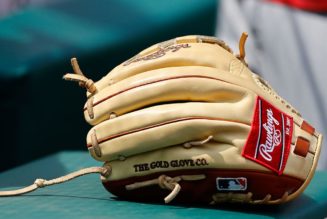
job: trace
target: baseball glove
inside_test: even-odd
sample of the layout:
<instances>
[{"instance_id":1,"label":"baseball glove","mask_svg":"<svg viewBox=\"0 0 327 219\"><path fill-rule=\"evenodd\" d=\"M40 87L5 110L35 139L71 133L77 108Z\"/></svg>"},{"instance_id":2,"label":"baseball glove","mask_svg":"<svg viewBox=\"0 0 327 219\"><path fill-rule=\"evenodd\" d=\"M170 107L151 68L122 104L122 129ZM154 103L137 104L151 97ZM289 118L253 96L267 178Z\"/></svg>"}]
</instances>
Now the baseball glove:
<instances>
[{"instance_id":1,"label":"baseball glove","mask_svg":"<svg viewBox=\"0 0 327 219\"><path fill-rule=\"evenodd\" d=\"M298 111L276 93L267 82L249 69L244 59L245 55L244 46L247 35L243 34L240 39L240 55L234 55L231 49L221 40L205 36L185 36L154 45L138 54L115 68L96 83L84 76L79 67L76 59L72 59L74 73L64 75L64 79L77 81L88 90L84 113L86 121L93 126L87 136L87 148L94 159L104 162L106 167L111 169L110 174L101 177L104 187L110 192L123 198L141 201L156 201L164 199L166 203L171 202L197 202L204 203L237 202L259 204L279 204L293 199L300 195L313 177L319 156L322 136L302 118Z\"/></svg>"}]
</instances>

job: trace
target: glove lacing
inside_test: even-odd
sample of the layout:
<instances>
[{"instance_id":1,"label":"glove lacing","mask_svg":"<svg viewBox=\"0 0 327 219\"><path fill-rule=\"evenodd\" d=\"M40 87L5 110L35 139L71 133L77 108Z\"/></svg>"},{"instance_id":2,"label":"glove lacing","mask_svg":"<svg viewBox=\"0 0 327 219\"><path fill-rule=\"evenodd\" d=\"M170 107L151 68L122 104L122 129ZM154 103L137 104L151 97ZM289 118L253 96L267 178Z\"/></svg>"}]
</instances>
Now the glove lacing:
<instances>
[{"instance_id":1,"label":"glove lacing","mask_svg":"<svg viewBox=\"0 0 327 219\"><path fill-rule=\"evenodd\" d=\"M240 38L239 43L239 54L235 56L245 65L248 66L248 65L245 60L245 46L246 40L248 36L249 35L245 32L243 32Z\"/></svg>"},{"instance_id":2,"label":"glove lacing","mask_svg":"<svg viewBox=\"0 0 327 219\"><path fill-rule=\"evenodd\" d=\"M250 192L246 193L230 193L232 192L226 193L217 193L212 196L213 201L209 204L213 205L226 202L235 203L242 203L261 204L278 204L286 202L289 195L289 194L286 190L280 199L271 200L272 196L271 194L267 194L263 199L255 200L253 200L253 193Z\"/></svg>"},{"instance_id":3,"label":"glove lacing","mask_svg":"<svg viewBox=\"0 0 327 219\"><path fill-rule=\"evenodd\" d=\"M67 80L74 81L78 82L80 86L86 88L89 93L93 94L97 92L97 89L93 81L85 76L82 72L80 68L76 58L72 58L71 60L71 64L73 68L74 72L75 73L68 73L63 76L63 79Z\"/></svg>"},{"instance_id":4,"label":"glove lacing","mask_svg":"<svg viewBox=\"0 0 327 219\"><path fill-rule=\"evenodd\" d=\"M132 190L136 189L153 185L158 185L163 189L171 190L170 194L164 198L165 203L169 203L170 202L177 196L181 189L181 186L177 183L183 180L188 181L201 180L206 178L207 177L203 174L198 174L200 175L183 175L174 177L170 177L165 175L161 175L157 178L155 179L138 182L131 184L125 186L126 190Z\"/></svg>"},{"instance_id":5,"label":"glove lacing","mask_svg":"<svg viewBox=\"0 0 327 219\"><path fill-rule=\"evenodd\" d=\"M34 183L31 185L20 189L14 190L4 191L0 191L0 197L3 196L16 196L28 193L44 187L62 183L69 181L76 178L87 174L95 173L99 173L104 177L108 176L111 172L111 166L107 165L103 167L91 167L79 170L80 171L73 172L67 175L50 180L40 179L36 179Z\"/></svg>"},{"instance_id":6,"label":"glove lacing","mask_svg":"<svg viewBox=\"0 0 327 219\"><path fill-rule=\"evenodd\" d=\"M89 116L92 120L94 117L93 106L93 94L97 93L97 89L94 82L90 79L85 76L81 70L79 66L78 62L76 58L72 58L71 61L71 63L74 73L68 73L63 76L63 79L66 80L78 82L79 86L86 88L88 92L92 94L91 96L89 96L86 104L87 106L87 111L89 115Z\"/></svg>"}]
</instances>

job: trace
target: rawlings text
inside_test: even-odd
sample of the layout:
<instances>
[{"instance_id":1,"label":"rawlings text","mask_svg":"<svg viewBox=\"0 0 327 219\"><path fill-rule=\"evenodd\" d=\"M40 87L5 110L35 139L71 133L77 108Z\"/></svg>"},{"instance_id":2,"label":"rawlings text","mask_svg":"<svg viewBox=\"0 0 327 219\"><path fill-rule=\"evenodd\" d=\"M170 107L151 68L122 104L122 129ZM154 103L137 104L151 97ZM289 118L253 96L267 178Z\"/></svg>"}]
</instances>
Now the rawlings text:
<instances>
[{"instance_id":1,"label":"rawlings text","mask_svg":"<svg viewBox=\"0 0 327 219\"><path fill-rule=\"evenodd\" d=\"M242 155L247 158L256 162L279 174L282 174L286 164L290 150L290 146L292 137L293 123L293 118L279 110L271 104L258 96L254 113L251 131L244 147Z\"/></svg>"},{"instance_id":2,"label":"rawlings text","mask_svg":"<svg viewBox=\"0 0 327 219\"><path fill-rule=\"evenodd\" d=\"M265 143L259 145L259 152L260 154L265 160L270 161L272 160L271 152L273 152L274 148L279 145L280 145L281 141L281 134L280 130L276 129L275 126L276 124L278 127L279 123L278 120L275 119L273 115L273 111L271 109L267 109L267 122L262 125L267 134Z\"/></svg>"}]
</instances>

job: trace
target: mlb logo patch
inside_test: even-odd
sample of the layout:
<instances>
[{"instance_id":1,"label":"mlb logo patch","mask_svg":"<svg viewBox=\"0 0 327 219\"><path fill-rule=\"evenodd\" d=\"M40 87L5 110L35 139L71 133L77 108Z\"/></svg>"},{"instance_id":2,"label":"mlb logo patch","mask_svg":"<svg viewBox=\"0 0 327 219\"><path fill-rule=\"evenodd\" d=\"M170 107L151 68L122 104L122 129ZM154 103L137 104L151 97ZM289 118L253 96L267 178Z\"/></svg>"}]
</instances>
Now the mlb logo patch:
<instances>
[{"instance_id":1,"label":"mlb logo patch","mask_svg":"<svg viewBox=\"0 0 327 219\"><path fill-rule=\"evenodd\" d=\"M247 180L245 177L227 178L223 178L220 177L216 178L216 186L218 191L245 191L247 188Z\"/></svg>"}]
</instances>

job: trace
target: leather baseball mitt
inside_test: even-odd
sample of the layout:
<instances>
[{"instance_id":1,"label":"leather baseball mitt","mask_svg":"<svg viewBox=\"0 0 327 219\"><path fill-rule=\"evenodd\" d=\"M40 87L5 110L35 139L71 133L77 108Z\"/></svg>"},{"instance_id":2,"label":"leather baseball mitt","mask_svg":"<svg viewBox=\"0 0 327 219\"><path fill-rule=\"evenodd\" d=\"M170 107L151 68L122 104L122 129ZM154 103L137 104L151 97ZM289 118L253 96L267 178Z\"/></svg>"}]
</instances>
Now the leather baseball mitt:
<instances>
[{"instance_id":1,"label":"leather baseball mitt","mask_svg":"<svg viewBox=\"0 0 327 219\"><path fill-rule=\"evenodd\" d=\"M258 204L277 204L291 200L300 195L313 177L319 156L322 137L311 125L302 118L299 112L275 92L267 82L249 69L244 59L245 55L244 46L247 36L244 32L240 39L239 54L235 55L223 41L212 37L202 36L187 36L174 39L151 46L118 66L96 83L84 76L75 59L71 59L75 73L64 75L65 79L77 81L88 90L84 113L86 121L93 126L87 136L87 147L93 158L104 163L105 167L110 169L110 173L100 178L108 191L122 198L144 201L186 202L214 203L227 202L238 202Z\"/></svg>"}]
</instances>

